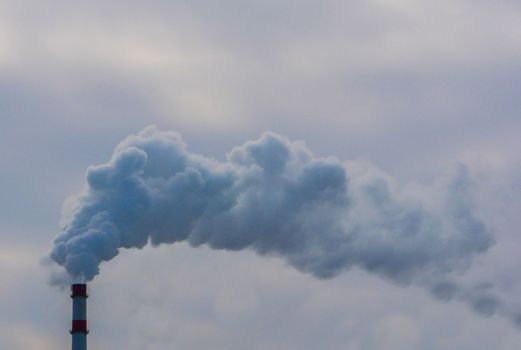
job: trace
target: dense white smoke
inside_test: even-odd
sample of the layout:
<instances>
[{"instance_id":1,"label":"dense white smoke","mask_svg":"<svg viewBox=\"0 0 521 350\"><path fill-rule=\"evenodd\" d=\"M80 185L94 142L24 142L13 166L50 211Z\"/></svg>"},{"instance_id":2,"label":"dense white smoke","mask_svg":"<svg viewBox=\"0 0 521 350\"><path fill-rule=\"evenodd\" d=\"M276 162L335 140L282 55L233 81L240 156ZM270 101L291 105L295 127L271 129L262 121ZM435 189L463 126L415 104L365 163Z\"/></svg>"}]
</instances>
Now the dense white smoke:
<instances>
[{"instance_id":1,"label":"dense white smoke","mask_svg":"<svg viewBox=\"0 0 521 350\"><path fill-rule=\"evenodd\" d=\"M100 263L115 258L121 248L142 248L146 245L170 244L185 241L194 246L206 245L215 249L237 250L249 249L259 254L279 256L300 271L322 278L330 278L352 267L357 267L402 285L413 284L423 287L442 300L461 299L483 314L506 313L500 300L483 287L464 288L452 280L452 276L465 270L477 254L485 252L494 242L493 236L473 214L469 180L465 167L459 166L453 174L428 188L417 186L400 187L388 176L365 162L342 162L332 157L316 157L303 144L272 133L265 133L259 138L232 149L223 163L189 152L177 132L160 132L154 127L149 127L136 135L130 136L117 146L110 162L87 169L85 190L77 198L75 209L55 242L50 257L65 269L72 279L90 281L99 273Z\"/></svg>"}]
</instances>

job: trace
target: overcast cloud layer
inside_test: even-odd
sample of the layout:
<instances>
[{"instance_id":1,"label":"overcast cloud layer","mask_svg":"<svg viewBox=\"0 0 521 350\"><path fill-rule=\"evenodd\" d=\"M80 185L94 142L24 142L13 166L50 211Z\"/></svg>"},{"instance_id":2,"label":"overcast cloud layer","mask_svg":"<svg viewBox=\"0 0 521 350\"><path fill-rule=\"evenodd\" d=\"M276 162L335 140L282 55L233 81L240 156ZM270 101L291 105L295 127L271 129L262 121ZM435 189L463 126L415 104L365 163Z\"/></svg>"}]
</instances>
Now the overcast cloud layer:
<instances>
[{"instance_id":1,"label":"overcast cloud layer","mask_svg":"<svg viewBox=\"0 0 521 350\"><path fill-rule=\"evenodd\" d=\"M47 273L39 263L57 230L61 203L70 193L81 192L85 167L106 162L118 141L152 123L163 130L179 130L194 152L211 156L222 162L226 151L269 130L305 141L318 157L334 154L340 159L367 159L397 180L398 187L413 182L428 184L453 162L466 163L475 183L475 212L494 232L497 244L478 257L459 282L516 303L521 290L519 270L521 190L520 119L521 6L513 1L266 1L126 1L5 1L0 1L0 161L0 223L2 242L0 250L0 349L65 349L69 341L69 298L46 285ZM169 349L175 346L187 349L315 349L326 343L328 349L515 349L521 342L520 332L499 317L481 318L456 302L436 303L415 287L397 288L356 270L323 282L288 268L278 259L260 259L246 252L229 253L190 248L182 245L121 254L91 285L90 344L98 349ZM479 284L494 275L491 284Z\"/></svg>"}]
</instances>

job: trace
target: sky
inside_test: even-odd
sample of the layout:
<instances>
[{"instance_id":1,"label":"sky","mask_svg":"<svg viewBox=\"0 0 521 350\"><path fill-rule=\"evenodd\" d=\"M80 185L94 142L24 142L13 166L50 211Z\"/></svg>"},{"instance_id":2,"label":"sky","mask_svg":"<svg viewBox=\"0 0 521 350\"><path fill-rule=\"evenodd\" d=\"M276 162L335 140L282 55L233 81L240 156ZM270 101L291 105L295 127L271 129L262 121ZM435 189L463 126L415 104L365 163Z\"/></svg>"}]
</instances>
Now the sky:
<instances>
[{"instance_id":1,"label":"sky","mask_svg":"<svg viewBox=\"0 0 521 350\"><path fill-rule=\"evenodd\" d=\"M476 212L494 234L496 244L478 257L460 278L467 281L491 281L495 292L521 308L520 238L521 182L521 126L519 90L521 80L521 5L514 1L468 0L238 1L90 0L68 1L0 0L0 239L0 349L65 349L70 344L70 300L68 291L49 285L50 268L42 263L60 229L61 206L71 194L83 191L86 168L109 160L118 142L150 125L180 133L191 151L221 161L232 148L257 137L267 130L304 142L318 156L334 156L343 161L369 161L404 186L414 184L429 186L456 164L465 163L473 180ZM123 250L118 258L102 265L100 275L89 286L89 343L91 348L238 350L318 349L345 350L515 349L521 342L521 331L501 316L482 317L459 301L439 302L416 286L400 286L355 268L326 281L301 273L277 257L260 257L250 251L230 252L180 244Z\"/></svg>"}]
</instances>

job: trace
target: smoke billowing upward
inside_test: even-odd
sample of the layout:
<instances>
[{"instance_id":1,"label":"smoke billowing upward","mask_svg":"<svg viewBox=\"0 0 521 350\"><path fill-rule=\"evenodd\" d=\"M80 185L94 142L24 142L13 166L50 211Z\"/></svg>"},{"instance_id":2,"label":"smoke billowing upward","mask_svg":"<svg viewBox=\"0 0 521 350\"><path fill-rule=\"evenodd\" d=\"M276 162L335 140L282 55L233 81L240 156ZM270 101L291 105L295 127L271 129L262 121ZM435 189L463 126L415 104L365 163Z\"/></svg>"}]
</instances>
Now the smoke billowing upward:
<instances>
[{"instance_id":1,"label":"smoke billowing upward","mask_svg":"<svg viewBox=\"0 0 521 350\"><path fill-rule=\"evenodd\" d=\"M61 233L56 239L50 256L53 261L63 266L72 280L92 280L99 272L100 263L116 258L121 248L142 248L147 245L171 244L185 241L194 246L206 245L215 249L237 250L249 249L261 255L277 255L297 269L320 278L331 278L352 267L357 267L401 285L414 284L425 288L434 296L443 300L459 299L465 301L481 314L508 314L501 300L492 294L486 286L464 288L451 277L465 270L475 256L486 251L494 242L492 235L473 213L470 182L465 167L459 166L452 176L440 180L430 188L416 186L400 187L387 175L365 162L342 162L332 157L317 157L303 144L272 133L265 133L259 138L232 149L223 163L189 152L178 133L158 131L155 127L150 127L135 135L130 136L117 146L109 163L87 168L85 189L76 199L76 205Z\"/></svg>"}]
</instances>

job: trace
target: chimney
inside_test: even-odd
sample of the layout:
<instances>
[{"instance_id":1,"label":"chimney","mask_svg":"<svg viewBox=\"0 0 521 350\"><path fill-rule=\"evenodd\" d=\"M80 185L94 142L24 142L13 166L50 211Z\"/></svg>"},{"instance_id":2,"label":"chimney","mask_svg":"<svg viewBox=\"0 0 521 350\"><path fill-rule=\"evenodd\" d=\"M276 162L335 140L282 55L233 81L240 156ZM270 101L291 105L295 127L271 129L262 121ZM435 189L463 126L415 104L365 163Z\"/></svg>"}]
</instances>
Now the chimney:
<instances>
[{"instance_id":1,"label":"chimney","mask_svg":"<svg viewBox=\"0 0 521 350\"><path fill-rule=\"evenodd\" d=\"M73 301L72 322L72 327L70 332L72 336L72 350L87 350L87 336L88 332L87 327L87 315L86 304L88 295L87 294L87 288L86 284L71 284L71 297Z\"/></svg>"}]
</instances>

